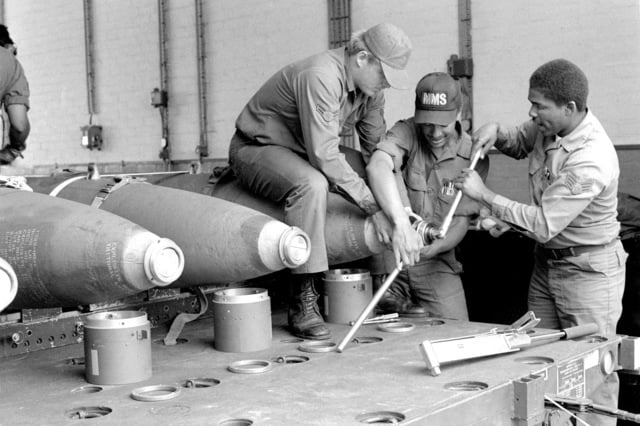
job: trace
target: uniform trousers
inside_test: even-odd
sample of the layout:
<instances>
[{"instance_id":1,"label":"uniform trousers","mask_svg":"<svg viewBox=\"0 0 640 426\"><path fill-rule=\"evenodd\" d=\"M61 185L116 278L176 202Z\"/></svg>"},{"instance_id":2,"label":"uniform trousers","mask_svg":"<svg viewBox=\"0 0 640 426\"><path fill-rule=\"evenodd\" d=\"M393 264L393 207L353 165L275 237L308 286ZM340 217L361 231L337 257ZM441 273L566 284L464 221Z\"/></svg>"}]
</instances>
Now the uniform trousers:
<instances>
[{"instance_id":1,"label":"uniform trousers","mask_svg":"<svg viewBox=\"0 0 640 426\"><path fill-rule=\"evenodd\" d=\"M433 267L434 263L430 260L424 261L404 268L393 282L388 291L402 299L409 300L423 307L429 316L433 317L465 320L469 319L465 295L460 275L449 271L443 271Z\"/></svg>"},{"instance_id":2,"label":"uniform trousers","mask_svg":"<svg viewBox=\"0 0 640 426\"><path fill-rule=\"evenodd\" d=\"M537 325L541 328L560 329L588 323L597 323L599 334L604 337L615 335L617 323L622 313L622 299L625 282L625 264L627 255L619 241L614 244L584 252L578 255L556 259L540 246L536 246L534 267L528 293L528 306L542 321ZM614 373L606 377L605 381L588 397L596 403L611 407L617 407L619 388L618 374ZM616 425L616 419L611 417L589 414L582 414L578 416L591 425Z\"/></svg>"},{"instance_id":3,"label":"uniform trousers","mask_svg":"<svg viewBox=\"0 0 640 426\"><path fill-rule=\"evenodd\" d=\"M296 226L306 232L311 241L310 259L305 263L291 271L295 274L324 272L329 268L325 240L325 225L329 184L325 176L315 168L303 157L287 148L274 145L263 145L247 143L237 135L233 136L229 152L229 162L234 173L242 184L256 194L279 203L284 203L284 222L292 226Z\"/></svg>"}]
</instances>

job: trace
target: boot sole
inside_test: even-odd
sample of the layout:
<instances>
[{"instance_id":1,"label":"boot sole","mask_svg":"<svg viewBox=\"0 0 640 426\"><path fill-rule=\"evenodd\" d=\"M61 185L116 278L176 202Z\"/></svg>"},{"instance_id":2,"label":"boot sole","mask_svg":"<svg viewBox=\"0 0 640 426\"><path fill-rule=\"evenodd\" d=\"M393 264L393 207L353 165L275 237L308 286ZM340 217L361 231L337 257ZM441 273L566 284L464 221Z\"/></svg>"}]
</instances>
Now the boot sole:
<instances>
[{"instance_id":1,"label":"boot sole","mask_svg":"<svg viewBox=\"0 0 640 426\"><path fill-rule=\"evenodd\" d=\"M330 333L326 335L320 336L314 336L308 335L291 330L290 332L295 336L303 339L310 340L328 340L332 337Z\"/></svg>"}]
</instances>

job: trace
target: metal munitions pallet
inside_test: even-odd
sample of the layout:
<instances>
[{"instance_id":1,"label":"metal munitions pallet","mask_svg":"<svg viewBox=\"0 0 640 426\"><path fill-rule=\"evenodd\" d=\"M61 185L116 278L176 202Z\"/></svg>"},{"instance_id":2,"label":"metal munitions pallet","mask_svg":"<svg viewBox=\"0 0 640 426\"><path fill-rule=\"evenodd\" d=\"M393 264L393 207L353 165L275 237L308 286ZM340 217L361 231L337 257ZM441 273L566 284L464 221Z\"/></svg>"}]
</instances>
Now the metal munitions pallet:
<instances>
[{"instance_id":1,"label":"metal munitions pallet","mask_svg":"<svg viewBox=\"0 0 640 426\"><path fill-rule=\"evenodd\" d=\"M97 417L105 424L179 424L290 425L349 425L380 423L447 425L537 425L545 413L544 394L572 397L586 397L601 383L610 364L618 367L623 338L618 336L608 340L593 336L578 340L558 341L505 354L443 365L438 376L430 375L418 349L421 342L487 332L496 325L435 319L410 319L415 327L404 333L389 333L378 328L379 324L363 325L349 346L341 354L294 339L285 329L286 315L276 314L273 318L273 339L270 349L249 353L227 353L214 350L212 320L207 318L187 324L182 335L184 340L176 346L163 346L160 335L152 336L153 377L140 383L115 386L98 386L87 383L84 378L84 364L68 361L83 358L83 345L72 345L3 359L0 371L0 412L11 413L11 424L68 424L69 419ZM132 393L139 398L148 385L176 397L154 402L141 401L132 397ZM350 330L347 325L330 324L334 345ZM534 330L533 335L550 331ZM151 334L160 334L157 327Z\"/></svg>"},{"instance_id":2,"label":"metal munitions pallet","mask_svg":"<svg viewBox=\"0 0 640 426\"><path fill-rule=\"evenodd\" d=\"M87 315L107 310L140 310L146 312L152 327L164 325L170 322L180 313L194 313L199 311L199 303L196 295L188 292L182 292L178 289L163 289L144 292L129 298L110 303L91 305L82 310L74 310L63 312L61 308L43 309L28 309L20 312L0 315L0 359L10 356L79 343L83 342L83 320ZM215 288L202 287L205 291L207 299L211 302L212 294ZM211 315L207 312L204 316Z\"/></svg>"}]
</instances>

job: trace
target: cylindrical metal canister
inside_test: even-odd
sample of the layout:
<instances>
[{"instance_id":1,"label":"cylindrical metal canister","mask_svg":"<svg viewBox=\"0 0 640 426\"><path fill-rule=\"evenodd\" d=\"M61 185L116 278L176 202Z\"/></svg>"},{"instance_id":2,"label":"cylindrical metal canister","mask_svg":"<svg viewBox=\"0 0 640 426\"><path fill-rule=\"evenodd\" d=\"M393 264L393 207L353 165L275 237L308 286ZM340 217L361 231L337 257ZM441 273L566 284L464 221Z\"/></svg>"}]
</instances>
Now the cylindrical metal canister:
<instances>
[{"instance_id":1,"label":"cylindrical metal canister","mask_svg":"<svg viewBox=\"0 0 640 426\"><path fill-rule=\"evenodd\" d=\"M88 383L106 385L115 385L139 382L150 378L152 374L151 346L150 325L145 312L135 311L113 311L93 314L86 317L84 328L85 376Z\"/></svg>"},{"instance_id":2,"label":"cylindrical metal canister","mask_svg":"<svg viewBox=\"0 0 640 426\"><path fill-rule=\"evenodd\" d=\"M236 288L214 291L213 296L213 301L212 305L214 322L214 349L225 352L250 352L263 350L270 347L272 339L272 333L270 299L267 290L259 288Z\"/></svg>"},{"instance_id":3,"label":"cylindrical metal canister","mask_svg":"<svg viewBox=\"0 0 640 426\"><path fill-rule=\"evenodd\" d=\"M371 275L368 271L361 269L335 269L325 272L323 281L324 287L324 306L325 320L331 323L348 324L352 321L356 320L371 300L373 296Z\"/></svg>"}]
</instances>

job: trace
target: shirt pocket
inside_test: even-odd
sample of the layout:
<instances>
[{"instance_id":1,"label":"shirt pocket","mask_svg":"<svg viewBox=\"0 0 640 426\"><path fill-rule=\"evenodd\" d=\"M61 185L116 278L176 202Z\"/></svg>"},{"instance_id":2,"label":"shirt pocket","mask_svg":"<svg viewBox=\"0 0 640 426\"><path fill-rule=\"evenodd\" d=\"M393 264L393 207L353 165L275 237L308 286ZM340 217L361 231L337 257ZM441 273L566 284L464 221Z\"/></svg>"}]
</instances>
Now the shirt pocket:
<instances>
[{"instance_id":1,"label":"shirt pocket","mask_svg":"<svg viewBox=\"0 0 640 426\"><path fill-rule=\"evenodd\" d=\"M426 176L421 172L413 168L409 168L406 173L406 180L407 190L411 206L415 213L423 217L423 219L425 214L431 214L431 205L429 197L431 191L428 186L426 180Z\"/></svg>"},{"instance_id":2,"label":"shirt pocket","mask_svg":"<svg viewBox=\"0 0 640 426\"><path fill-rule=\"evenodd\" d=\"M548 187L550 173L548 168L543 163L533 162L529 164L528 174L529 172L529 179L535 187L543 191Z\"/></svg>"},{"instance_id":3,"label":"shirt pocket","mask_svg":"<svg viewBox=\"0 0 640 426\"><path fill-rule=\"evenodd\" d=\"M442 184L440 190L437 195L437 203L435 207L434 205L435 214L439 217L443 219L446 214L449 213L451 207L456 196L457 191L453 185L453 180L446 178L442 179Z\"/></svg>"}]
</instances>

